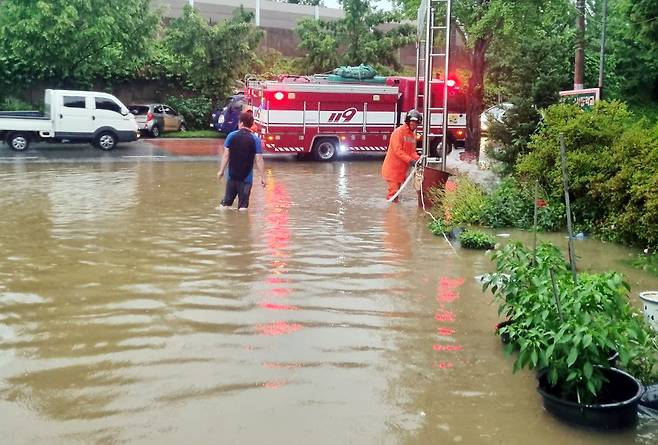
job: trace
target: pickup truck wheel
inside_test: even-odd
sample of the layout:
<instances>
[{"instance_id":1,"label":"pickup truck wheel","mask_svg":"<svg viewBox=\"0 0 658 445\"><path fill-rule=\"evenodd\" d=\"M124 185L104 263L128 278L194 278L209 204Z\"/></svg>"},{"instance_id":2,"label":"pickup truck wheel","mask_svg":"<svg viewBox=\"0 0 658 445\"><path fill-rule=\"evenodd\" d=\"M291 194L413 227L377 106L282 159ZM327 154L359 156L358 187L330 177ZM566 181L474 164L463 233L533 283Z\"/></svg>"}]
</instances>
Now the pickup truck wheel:
<instances>
[{"instance_id":1,"label":"pickup truck wheel","mask_svg":"<svg viewBox=\"0 0 658 445\"><path fill-rule=\"evenodd\" d=\"M101 133L96 137L95 142L96 147L102 150L107 151L112 150L116 146L117 142L117 137L112 133L107 131Z\"/></svg>"},{"instance_id":2,"label":"pickup truck wheel","mask_svg":"<svg viewBox=\"0 0 658 445\"><path fill-rule=\"evenodd\" d=\"M185 132L187 131L187 127L186 127L185 123L182 123L179 128L179 132Z\"/></svg>"},{"instance_id":3,"label":"pickup truck wheel","mask_svg":"<svg viewBox=\"0 0 658 445\"><path fill-rule=\"evenodd\" d=\"M156 125L154 125L151 130L151 133L152 137L157 138L160 136L161 132L160 128Z\"/></svg>"},{"instance_id":4,"label":"pickup truck wheel","mask_svg":"<svg viewBox=\"0 0 658 445\"><path fill-rule=\"evenodd\" d=\"M15 151L25 151L29 146L30 142L29 135L24 133L15 133L10 133L6 140L8 145Z\"/></svg>"},{"instance_id":5,"label":"pickup truck wheel","mask_svg":"<svg viewBox=\"0 0 658 445\"><path fill-rule=\"evenodd\" d=\"M325 138L315 140L313 148L313 155L316 160L326 162L333 160L336 156L337 152L337 141L333 139Z\"/></svg>"}]
</instances>

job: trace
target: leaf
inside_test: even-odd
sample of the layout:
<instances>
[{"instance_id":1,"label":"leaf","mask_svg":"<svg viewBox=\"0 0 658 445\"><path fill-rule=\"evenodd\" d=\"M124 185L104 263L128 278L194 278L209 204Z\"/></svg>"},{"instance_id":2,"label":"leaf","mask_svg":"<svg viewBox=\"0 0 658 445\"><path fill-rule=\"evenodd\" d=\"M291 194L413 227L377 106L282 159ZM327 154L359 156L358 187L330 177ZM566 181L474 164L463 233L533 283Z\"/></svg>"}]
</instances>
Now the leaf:
<instances>
[{"instance_id":1,"label":"leaf","mask_svg":"<svg viewBox=\"0 0 658 445\"><path fill-rule=\"evenodd\" d=\"M576 347L572 347L569 354L567 358L567 366L570 368L575 362L578 356L578 350Z\"/></svg>"},{"instance_id":2,"label":"leaf","mask_svg":"<svg viewBox=\"0 0 658 445\"><path fill-rule=\"evenodd\" d=\"M589 334L587 334L583 337L582 344L584 348L588 347L592 342L592 336Z\"/></svg>"},{"instance_id":3,"label":"leaf","mask_svg":"<svg viewBox=\"0 0 658 445\"><path fill-rule=\"evenodd\" d=\"M592 364L588 361L584 364L583 369L584 376L588 379L590 379L592 376L593 372L593 368Z\"/></svg>"}]
</instances>

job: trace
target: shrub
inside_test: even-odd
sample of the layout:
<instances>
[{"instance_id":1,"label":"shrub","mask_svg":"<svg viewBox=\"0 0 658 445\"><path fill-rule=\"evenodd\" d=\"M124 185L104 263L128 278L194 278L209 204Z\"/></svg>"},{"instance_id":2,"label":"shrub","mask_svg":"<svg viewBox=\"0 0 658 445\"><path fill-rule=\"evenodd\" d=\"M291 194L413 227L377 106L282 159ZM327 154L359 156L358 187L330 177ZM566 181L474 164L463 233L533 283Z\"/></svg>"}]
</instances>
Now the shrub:
<instances>
[{"instance_id":1,"label":"shrub","mask_svg":"<svg viewBox=\"0 0 658 445\"><path fill-rule=\"evenodd\" d=\"M208 128L211 119L212 103L210 98L203 96L186 97L180 96L171 96L166 99L167 104L171 106L184 116L188 129L200 130Z\"/></svg>"},{"instance_id":2,"label":"shrub","mask_svg":"<svg viewBox=\"0 0 658 445\"><path fill-rule=\"evenodd\" d=\"M604 382L602 367L609 367L609 358L612 351L619 352L619 365L648 385L657 379L656 357L658 350L658 341L655 334L628 302L629 287L618 273L580 274L575 283L560 251L553 245L542 243L534 253L518 243L511 243L492 255L497 271L485 280L484 290L490 287L500 306L498 310L512 321L500 329L500 334L509 337L510 343L505 347L508 353L519 351L513 370L526 367L546 373L550 384L559 388L564 399L586 403L594 401Z\"/></svg>"},{"instance_id":3,"label":"shrub","mask_svg":"<svg viewBox=\"0 0 658 445\"><path fill-rule=\"evenodd\" d=\"M483 218L482 214L486 201L486 194L481 188L466 176L461 175L452 179L445 187L430 189L429 196L433 205L432 209L432 213L435 217L449 220L453 226L477 225L483 223Z\"/></svg>"},{"instance_id":4,"label":"shrub","mask_svg":"<svg viewBox=\"0 0 658 445\"><path fill-rule=\"evenodd\" d=\"M486 225L496 228L505 227L511 227L525 229L533 228L534 218L534 187L530 187L513 178L507 178L487 197L482 214L482 222ZM565 208L559 198L553 200L543 197L538 204L538 229L542 230L555 231L563 227L563 223L565 216Z\"/></svg>"},{"instance_id":5,"label":"shrub","mask_svg":"<svg viewBox=\"0 0 658 445\"><path fill-rule=\"evenodd\" d=\"M569 105L557 105L548 109L539 131L533 136L529 146L530 152L519 160L516 171L516 176L538 180L550 200L560 200L563 194L559 134L564 134L567 156L571 200L574 223L577 229L592 232L607 240L652 247L658 247L658 126L649 129L645 120L636 121L623 103L602 101L596 104L591 111L584 111Z\"/></svg>"},{"instance_id":6,"label":"shrub","mask_svg":"<svg viewBox=\"0 0 658 445\"><path fill-rule=\"evenodd\" d=\"M446 222L443 218L436 218L428 223L428 226L433 235L438 236L445 234L446 235L452 231L452 226Z\"/></svg>"},{"instance_id":7,"label":"shrub","mask_svg":"<svg viewBox=\"0 0 658 445\"><path fill-rule=\"evenodd\" d=\"M466 248L482 250L493 249L495 246L495 238L491 235L481 231L473 230L464 230L459 236L459 240L462 247Z\"/></svg>"}]
</instances>

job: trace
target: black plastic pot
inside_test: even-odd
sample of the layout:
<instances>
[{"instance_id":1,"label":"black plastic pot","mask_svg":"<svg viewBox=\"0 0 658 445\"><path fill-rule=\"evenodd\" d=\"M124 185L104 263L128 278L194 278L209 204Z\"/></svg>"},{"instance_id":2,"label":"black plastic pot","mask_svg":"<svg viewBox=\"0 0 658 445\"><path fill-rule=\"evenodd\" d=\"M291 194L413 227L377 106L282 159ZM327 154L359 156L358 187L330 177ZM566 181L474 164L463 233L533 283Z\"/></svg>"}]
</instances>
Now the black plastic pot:
<instances>
[{"instance_id":1,"label":"black plastic pot","mask_svg":"<svg viewBox=\"0 0 658 445\"><path fill-rule=\"evenodd\" d=\"M615 368L607 368L602 370L609 382L605 383L601 391L599 403L586 405L560 398L558 389L549 385L547 375L543 374L539 376L538 392L542 395L544 406L549 412L567 423L603 430L617 430L631 427L636 424L638 416L638 403L643 393L642 385L630 375Z\"/></svg>"}]
</instances>

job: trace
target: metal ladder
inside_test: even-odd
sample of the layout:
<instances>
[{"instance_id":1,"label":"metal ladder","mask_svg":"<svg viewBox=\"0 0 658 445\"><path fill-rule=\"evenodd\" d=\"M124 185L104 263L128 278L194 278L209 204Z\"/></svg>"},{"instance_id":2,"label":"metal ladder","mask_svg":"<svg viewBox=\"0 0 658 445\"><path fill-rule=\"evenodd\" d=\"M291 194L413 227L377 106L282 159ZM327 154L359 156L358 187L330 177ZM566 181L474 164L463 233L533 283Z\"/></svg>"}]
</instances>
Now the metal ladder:
<instances>
[{"instance_id":1,"label":"metal ladder","mask_svg":"<svg viewBox=\"0 0 658 445\"><path fill-rule=\"evenodd\" d=\"M446 167L446 163L448 124L448 91L447 78L450 60L452 0L421 0L417 21L418 25L416 46L417 54L415 92L414 106L417 110L421 97L423 104L422 110L423 122L422 153L424 157L424 167L429 163L439 163L439 159L429 157L430 151L430 142L432 138L442 137L440 165L443 171ZM443 99L441 104L432 104L431 85L443 83ZM431 133L431 115L438 112L442 113L442 133ZM437 59L443 59L444 65L443 81L431 79ZM438 33L443 33L445 40L445 48L443 52L435 52L434 43ZM440 3L445 10L445 16L436 10ZM422 94L419 91L420 81L424 82Z\"/></svg>"}]
</instances>

